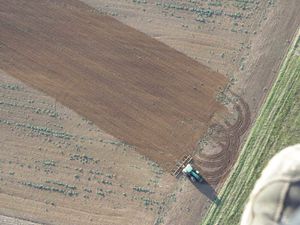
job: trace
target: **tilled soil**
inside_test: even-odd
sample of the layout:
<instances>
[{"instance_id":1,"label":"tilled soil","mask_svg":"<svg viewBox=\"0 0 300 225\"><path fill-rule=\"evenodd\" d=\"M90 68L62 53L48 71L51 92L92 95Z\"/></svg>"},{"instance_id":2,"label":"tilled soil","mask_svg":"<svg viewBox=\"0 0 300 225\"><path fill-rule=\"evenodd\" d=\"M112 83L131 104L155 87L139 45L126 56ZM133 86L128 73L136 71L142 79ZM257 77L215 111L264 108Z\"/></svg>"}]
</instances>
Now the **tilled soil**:
<instances>
[{"instance_id":1,"label":"tilled soil","mask_svg":"<svg viewBox=\"0 0 300 225\"><path fill-rule=\"evenodd\" d=\"M186 11L178 13L161 5L155 6L155 1L147 0L148 4L138 4L130 1L108 0L83 0L100 11L113 15L119 20L148 34L204 64L229 76L233 75L237 80L237 84L233 87L236 92L244 98L239 98L239 104L234 107L234 112L237 116L236 123L227 123L222 132L213 142L218 145L217 149L205 149L195 160L205 178L212 184L220 184L225 178L238 155L238 151L242 142L242 136L251 124L250 116L254 120L277 72L293 34L299 24L299 6L297 0L286 1L282 0L275 1L246 3L246 9L240 9L243 17L235 19L230 19L229 14L207 18L205 23L196 21ZM95 74L102 70L98 65L97 60L104 56L98 54L99 49L93 49L96 53L91 57L90 52L81 52L90 46L81 39L88 39L92 49L94 45L93 38L98 36L91 36L90 29L99 31L98 23L94 21L95 14L89 14L93 19L82 17L88 11L95 11L77 1L68 0L67 9L58 5L63 21L70 20L58 28L51 23L51 19L55 20L51 12L44 12L32 5L39 1L28 1L37 12L32 11L28 14L36 15L40 12L36 27L43 28L42 23L47 22L42 34L38 32L30 35L32 27L28 26L28 22L23 15L18 22L20 26L6 22L17 19L16 9L3 10L5 5L18 3L12 0L9 4L1 1L0 29L11 25L15 37L20 39L8 38L6 44L2 42L4 32L0 32L0 67L20 79L25 74L30 74L30 80L22 79L36 88L43 82L35 80L40 74L49 74L61 83L60 88L64 91L53 96L63 103L72 99L72 105L79 106L77 102L65 93L70 91L69 83L62 82L57 69L77 76L77 69L87 74L87 69ZM179 180L178 185L182 187L176 192L177 200L175 204L164 213L166 224L198 224L201 217L205 212L209 204L206 194L200 195L199 190L186 181ZM196 131L201 129L206 130L211 120L206 125L185 121L168 119L166 124L159 121L166 129L159 132L175 130L178 136L182 135L182 139L188 143L195 142L186 139L183 133L195 124L195 140L204 133ZM147 143L139 129L135 137L141 140L129 143L138 146L138 150L143 154L151 153L155 160L166 158L176 160L159 149L165 142L173 139L166 136L166 140L155 139L161 144L150 149L144 147ZM146 53L138 51L140 45L133 50L122 58L126 64L130 63L126 57L131 58L134 54L135 62L143 61L151 62L139 57ZM78 32L77 27L74 31L69 22L78 16L85 25L84 32ZM170 154L180 157L183 149L190 153L193 146L176 146L172 144L174 148L170 150ZM229 1L224 1L222 7L215 5L210 7L217 10L222 9L227 13L236 12L236 8L231 5ZM85 105L86 109L78 113L84 114L93 107L85 103L86 95L76 97L81 106ZM187 72L181 70L187 62L181 63L176 61L177 66L165 62L164 66L179 69L181 76ZM122 65L106 72L115 75L120 75L118 71L122 69L124 74L129 71ZM148 42L147 51L155 52L162 60L160 52L165 46L155 50ZM124 141L126 136L118 135L119 129L118 125L114 124L115 128L114 133L107 131ZM62 41L65 37L56 40L57 32L68 31L60 35L68 35L69 41ZM80 93L82 79L74 85L72 90ZM152 93L163 93L160 87L153 86ZM133 29L119 25L128 33L132 36ZM194 3L206 8L210 1ZM29 10L20 0L17 7ZM51 90L52 95L53 87L43 86L44 91ZM123 112L124 103L118 102L119 109ZM197 90L198 86L189 86L189 83L184 83L187 87ZM96 119L100 117L93 112L88 115ZM147 129L152 126L153 120L149 120ZM164 168L170 168L171 164L163 164ZM79 49L82 43L86 44L84 49ZM154 139L155 135L149 133L149 137ZM112 114L111 118L115 121L116 115ZM143 113L143 120L149 115ZM93 104L97 104L98 100L93 99ZM101 45L106 55L105 45ZM134 108L131 101L127 104ZM182 77L177 82L184 82ZM50 57L59 59L51 61ZM70 35L73 31L78 35ZM47 80L49 85L55 84ZM141 114L133 114L134 118ZM99 126L103 129L103 121ZM57 4L61 1L51 1ZM71 42L73 39L81 42ZM20 56L20 50L25 52ZM187 90L179 89L182 93ZM70 10L73 17L69 17ZM89 66L82 68L82 64ZM117 90L124 90L118 86ZM110 18L106 21L115 21ZM172 130L171 123L175 124ZM81 53L88 54L83 57ZM41 41L46 41L45 46ZM147 110L151 109L151 103ZM116 23L112 22L109 27ZM152 154L155 149L159 150ZM22 47L22 43L27 45ZM35 67L30 68L30 64ZM132 122L130 126L136 123Z\"/></svg>"},{"instance_id":2,"label":"tilled soil","mask_svg":"<svg viewBox=\"0 0 300 225\"><path fill-rule=\"evenodd\" d=\"M218 90L226 84L226 77L207 68L179 52L125 25L110 17L91 13L88 7L75 1L63 1L67 6L62 6L61 1L0 1L1 9L1 21L0 34L1 46L0 65L3 70L38 89L45 92L67 106L96 123L101 129L131 145L136 146L139 152L162 165L165 169L171 169L176 161L184 154L192 151L197 141L211 123L215 115L224 112L225 108L215 100L215 96Z\"/></svg>"}]
</instances>

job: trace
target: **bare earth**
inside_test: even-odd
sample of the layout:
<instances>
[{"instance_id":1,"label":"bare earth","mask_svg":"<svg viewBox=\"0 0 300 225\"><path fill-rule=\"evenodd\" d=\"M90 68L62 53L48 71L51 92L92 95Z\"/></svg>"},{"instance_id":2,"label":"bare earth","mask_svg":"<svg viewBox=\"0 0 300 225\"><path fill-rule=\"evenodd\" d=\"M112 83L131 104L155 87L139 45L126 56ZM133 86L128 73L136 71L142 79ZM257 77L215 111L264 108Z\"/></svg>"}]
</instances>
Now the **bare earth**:
<instances>
[{"instance_id":1,"label":"bare earth","mask_svg":"<svg viewBox=\"0 0 300 225\"><path fill-rule=\"evenodd\" d=\"M189 1L179 0L173 1L167 0L161 1L149 0L144 3L136 3L139 1L113 0L81 0L99 11L113 16L117 19L159 40L217 71L230 77L234 77L237 81L234 90L244 97L251 109L252 117L254 118L264 97L275 76L289 44L300 22L299 10L300 6L299 1L295 0L250 1L246 4L239 5L236 1L221 1L221 5L213 5L213 1ZM204 13L197 13L189 9L210 9L223 11L222 13L214 12L211 17L205 17ZM234 19L233 14L241 13L241 17ZM186 5L187 10L181 8Z\"/></svg>"},{"instance_id":2,"label":"bare earth","mask_svg":"<svg viewBox=\"0 0 300 225\"><path fill-rule=\"evenodd\" d=\"M113 136L131 145L136 146L138 151L158 163L166 169L171 170L178 159L187 153L191 153L200 137L207 129L216 115L226 110L215 98L216 93L225 86L226 78L169 47L127 26L108 16L94 15L83 7L77 7L65 1L70 7L38 1L26 1L26 5L19 1L0 1L3 12L0 18L3 24L0 28L0 37L2 44L2 53L0 57L0 66L8 73L57 99L61 103L71 108L92 121L102 129Z\"/></svg>"},{"instance_id":3,"label":"bare earth","mask_svg":"<svg viewBox=\"0 0 300 225\"><path fill-rule=\"evenodd\" d=\"M160 217L166 207L177 199L172 194L176 185L175 180L154 162L146 159L135 151L132 147L126 145L100 130L96 125L58 103L52 98L31 88L1 72L0 77L0 105L1 109L0 128L1 157L0 164L0 215L8 216L43 224L68 224L72 225L93 224L128 224L139 225L141 220L146 224L151 224Z\"/></svg>"},{"instance_id":4,"label":"bare earth","mask_svg":"<svg viewBox=\"0 0 300 225\"><path fill-rule=\"evenodd\" d=\"M38 225L38 224L23 220L11 217L3 216L0 215L0 223L3 225Z\"/></svg>"},{"instance_id":5,"label":"bare earth","mask_svg":"<svg viewBox=\"0 0 300 225\"><path fill-rule=\"evenodd\" d=\"M44 224L147 224L194 225L200 222L202 216L211 202L213 190L211 185L195 186L185 179L176 180L167 172L154 162L137 153L134 147L128 145L104 131L102 125L98 126L58 103L52 98L10 77L30 70L25 67L21 68L16 59L12 61L6 43L12 43L19 51L22 46L25 54L34 55L30 47L39 46L40 39L30 36L38 43L27 42L23 39L14 40L24 36L6 36L0 31L0 69L5 70L0 73L0 215L8 216ZM84 12L91 11L94 17L97 12L108 14L126 24L139 30L215 70L237 81L231 88L246 100L245 107L234 109L236 119L225 132L231 139L233 129L243 134L248 125L250 114L253 121L278 71L279 66L291 39L300 22L300 5L297 0L257 1L240 6L234 1L222 1L220 5L213 5L213 1L153 1L99 0L83 0L95 9L93 10L76 1L69 1L77 7L82 7ZM238 153L241 138L233 135L234 143L222 142L222 148L213 142L203 148L199 158L199 167L212 184L218 170L223 180ZM21 26L13 32L29 35L31 30L37 26L27 27L26 20L20 20ZM61 56L66 53L64 46L72 43L64 43L48 51ZM0 18L7 18L0 25L0 30L8 26L17 27L8 23L6 10L1 6ZM53 68L59 64L58 60L41 64L51 73ZM30 69L31 76L35 77L41 74L41 65ZM203 10L197 13L189 8L223 10L223 12L215 11L209 16L210 12ZM79 55L72 52L62 62L66 63L68 59L76 59ZM45 48L35 50L40 53L35 61L43 59ZM72 61L72 68L64 68L70 73L74 74L74 68L81 68ZM50 29L44 29L45 33L52 37L51 31L59 29L55 25ZM201 138L202 131L193 133L196 140ZM187 126L200 128L199 124L191 122ZM94 20L82 21L90 25L94 25ZM15 12L9 15L10 20L17 17ZM91 38L83 33L79 33L82 38ZM40 17L41 22L51 18ZM141 58L136 54L135 62ZM191 83L188 90L195 88ZM188 60L189 65L197 65ZM6 0L0 4L8 4ZM40 33L34 36L44 36ZM181 6L188 6L187 10ZM36 80L31 81L32 86ZM179 133L185 131L178 129ZM86 72L84 67L81 72ZM193 143L183 138L186 142Z\"/></svg>"},{"instance_id":6,"label":"bare earth","mask_svg":"<svg viewBox=\"0 0 300 225\"><path fill-rule=\"evenodd\" d=\"M221 72L230 78L234 78L236 82L231 88L245 100L249 107L252 123L255 119L271 85L278 73L279 66L300 23L300 5L298 0L253 1L244 5L245 9L237 7L237 1L221 1L221 6L210 5L213 1L185 1L181 0L173 1L160 1L148 0L146 4L123 0L82 0L101 12L113 16L119 20L159 40L217 71ZM199 220L199 215L205 214L205 210L208 205L206 201L207 197L202 195L196 199L198 190L194 188L193 192L188 192L179 199L174 207L168 215L166 224L197 224ZM188 8L197 8L219 10L223 10L223 15L214 15L210 17L200 16L189 10L181 10L182 6L188 6ZM201 150L208 154L219 152L209 146ZM242 13L242 18L233 19L229 14ZM205 20L196 21L198 17ZM189 210L178 210L184 208ZM237 156L237 152L233 152L236 156Z\"/></svg>"}]
</instances>

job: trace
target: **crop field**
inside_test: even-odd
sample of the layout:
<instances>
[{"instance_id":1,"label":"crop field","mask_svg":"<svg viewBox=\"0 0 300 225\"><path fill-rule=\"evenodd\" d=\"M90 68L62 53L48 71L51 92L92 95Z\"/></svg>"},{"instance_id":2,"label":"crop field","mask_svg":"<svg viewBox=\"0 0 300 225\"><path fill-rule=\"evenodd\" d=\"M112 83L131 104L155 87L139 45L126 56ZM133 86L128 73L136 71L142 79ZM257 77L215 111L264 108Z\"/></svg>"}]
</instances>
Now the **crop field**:
<instances>
[{"instance_id":1,"label":"crop field","mask_svg":"<svg viewBox=\"0 0 300 225\"><path fill-rule=\"evenodd\" d=\"M299 47L293 49L281 71L275 86L254 127L240 157L239 152L267 94L278 74L280 64L287 51L300 20L298 0L272 0L268 1L242 0L80 0L0 0L0 223L6 225L16 224L109 225L196 225L204 218L203 224L236 224L249 191L259 174L251 170L252 176L242 181L234 174L244 174L245 170L238 164L233 168L236 159L250 166L250 160L256 163L257 172L261 170L269 158L282 147L294 142L299 137L296 132L299 119L296 114L300 107L292 102L299 101L299 82L293 83L285 73L299 80L293 72L299 62ZM187 153L193 155L194 164L207 182L200 185L194 185L183 176L176 180L170 173L180 158ZM259 143L270 152L256 152L264 161L260 165L254 151L246 155L249 149L257 149ZM284 132L295 132L295 138L280 135L279 127L284 127ZM272 111L269 107L275 98L288 108L284 110L279 103ZM247 192L242 192L233 181L243 184ZM272 119L279 122L266 129ZM293 89L291 93L283 92L287 86ZM225 180L232 170L230 180ZM270 117L264 116L268 109ZM280 122L286 112L287 118ZM269 133L271 138L263 139ZM293 118L298 123L292 124ZM231 190L238 195L233 196Z\"/></svg>"},{"instance_id":2,"label":"crop field","mask_svg":"<svg viewBox=\"0 0 300 225\"><path fill-rule=\"evenodd\" d=\"M72 9L51 3L28 1L23 6L22 1L0 1L1 7L5 12L1 16L2 25L0 29L2 46L2 51L0 65L8 73L57 99L59 101L92 121L107 133L131 145L136 146L138 151L161 165L169 171L184 154L191 153L196 143L216 117L226 110L224 106L215 100L215 94L226 85L226 77L209 69L179 52L125 25L110 17L93 14L83 7L72 5L72 1L65 1Z\"/></svg>"},{"instance_id":3,"label":"crop field","mask_svg":"<svg viewBox=\"0 0 300 225\"><path fill-rule=\"evenodd\" d=\"M210 128L198 147L201 152L199 163L200 168L205 177L209 177L212 183L216 177L218 184L220 175L224 177L232 164L236 159L240 147L245 135L243 130L249 122L249 118L254 121L267 94L278 73L280 64L284 57L300 21L300 6L297 0L255 1L211 1L197 1L169 0L159 1L154 0L140 1L112 0L83 0L100 12L112 16L122 22L137 29L185 54L194 59L227 76L229 80L233 81L231 88L244 99L247 104L239 115L244 118L242 124L232 133L232 129L228 129L215 141ZM207 203L200 199L191 204L190 210L194 216L186 217L184 213L178 212L178 206L171 210L167 219L167 224L197 224L199 219L205 212ZM228 99L222 95L221 101L226 104ZM183 202L188 203L189 198ZM217 189L223 186L219 185Z\"/></svg>"},{"instance_id":4,"label":"crop field","mask_svg":"<svg viewBox=\"0 0 300 225\"><path fill-rule=\"evenodd\" d=\"M268 1L248 0L226 0L220 1L210 0L112 0L82 0L100 12L110 15L124 23L137 29L183 53L235 81L235 85L231 88L243 98L250 105L251 117L255 118L262 102L277 73L280 63L283 59L285 51L288 47L292 37L299 24L300 17L299 13L300 7L298 0L272 0Z\"/></svg>"},{"instance_id":5,"label":"crop field","mask_svg":"<svg viewBox=\"0 0 300 225\"><path fill-rule=\"evenodd\" d=\"M220 195L222 202L218 207L211 207L202 224L238 224L244 207L248 197L253 187L255 182L259 177L261 172L272 156L282 149L288 146L299 143L300 137L300 91L300 31L297 35L285 61L282 66L278 77L268 97L256 122L253 127L239 158L230 176L224 186L221 190Z\"/></svg>"},{"instance_id":6,"label":"crop field","mask_svg":"<svg viewBox=\"0 0 300 225\"><path fill-rule=\"evenodd\" d=\"M90 121L80 116L58 103L52 98L31 88L1 72L0 77L0 108L1 112L0 127L1 158L0 163L0 214L9 217L14 217L41 224L117 224L140 224L141 219L147 224L152 224L155 219L159 222L165 208L177 199L174 193L176 186L165 171L155 163L136 153L133 148L127 145L102 131Z\"/></svg>"}]
</instances>

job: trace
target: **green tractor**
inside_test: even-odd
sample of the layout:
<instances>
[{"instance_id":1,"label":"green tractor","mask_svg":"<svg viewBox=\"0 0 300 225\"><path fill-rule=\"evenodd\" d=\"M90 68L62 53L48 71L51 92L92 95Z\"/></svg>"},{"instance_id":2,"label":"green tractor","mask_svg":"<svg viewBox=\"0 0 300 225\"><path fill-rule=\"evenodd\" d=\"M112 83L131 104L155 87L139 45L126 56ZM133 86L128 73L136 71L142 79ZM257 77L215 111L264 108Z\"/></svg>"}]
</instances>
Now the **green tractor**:
<instances>
[{"instance_id":1,"label":"green tractor","mask_svg":"<svg viewBox=\"0 0 300 225\"><path fill-rule=\"evenodd\" d=\"M201 183L203 181L203 177L200 175L199 171L194 169L191 164L187 164L185 168L182 171L185 175L189 177L192 182L197 182Z\"/></svg>"}]
</instances>

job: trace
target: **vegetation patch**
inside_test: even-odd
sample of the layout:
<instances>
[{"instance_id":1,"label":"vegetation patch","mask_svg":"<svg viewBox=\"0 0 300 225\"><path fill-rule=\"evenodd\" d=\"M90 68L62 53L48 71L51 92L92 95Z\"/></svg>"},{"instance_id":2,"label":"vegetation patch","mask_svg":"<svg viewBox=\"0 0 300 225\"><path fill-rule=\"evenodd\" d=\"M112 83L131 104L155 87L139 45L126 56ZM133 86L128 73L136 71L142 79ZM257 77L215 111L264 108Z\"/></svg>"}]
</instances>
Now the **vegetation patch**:
<instances>
[{"instance_id":1,"label":"vegetation patch","mask_svg":"<svg viewBox=\"0 0 300 225\"><path fill-rule=\"evenodd\" d=\"M67 196L78 196L79 193L75 191L74 190L73 188L62 186L64 185L58 185L66 188L60 188L50 185L43 184L41 183L25 182L21 182L21 184L32 188L42 190L44 191L55 192L63 194Z\"/></svg>"},{"instance_id":2,"label":"vegetation patch","mask_svg":"<svg viewBox=\"0 0 300 225\"><path fill-rule=\"evenodd\" d=\"M69 134L65 132L54 130L50 128L46 127L38 126L28 123L21 123L13 121L2 119L0 119L0 124L11 125L22 128L26 128L40 135L49 136L70 140L72 137L73 139L73 135Z\"/></svg>"},{"instance_id":3,"label":"vegetation patch","mask_svg":"<svg viewBox=\"0 0 300 225\"><path fill-rule=\"evenodd\" d=\"M16 84L10 83L2 83L4 84L0 84L0 88L11 90L21 90L20 86Z\"/></svg>"}]
</instances>

